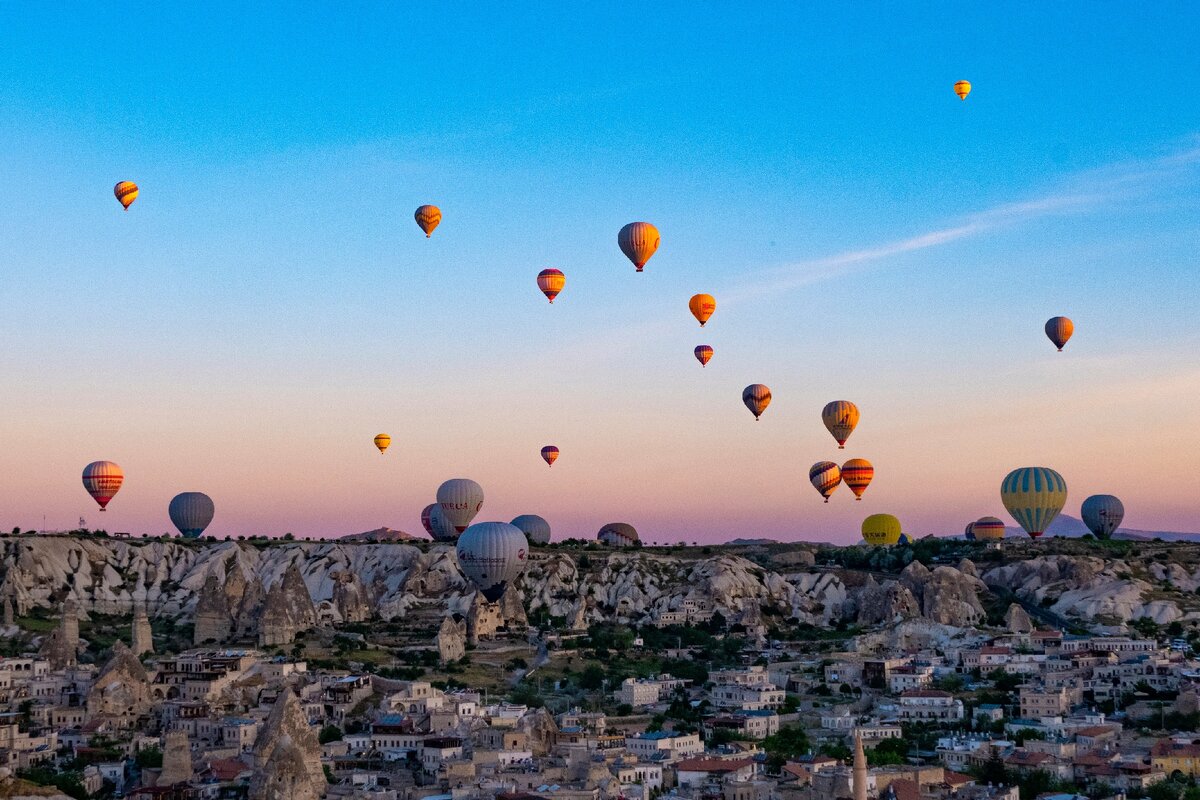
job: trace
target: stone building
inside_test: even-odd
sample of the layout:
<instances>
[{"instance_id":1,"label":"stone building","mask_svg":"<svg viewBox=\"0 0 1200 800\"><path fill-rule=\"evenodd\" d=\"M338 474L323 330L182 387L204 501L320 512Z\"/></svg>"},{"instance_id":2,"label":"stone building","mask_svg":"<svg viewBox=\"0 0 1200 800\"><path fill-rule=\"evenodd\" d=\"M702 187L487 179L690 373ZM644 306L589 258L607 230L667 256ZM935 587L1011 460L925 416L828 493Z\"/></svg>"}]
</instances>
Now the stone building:
<instances>
[{"instance_id":1,"label":"stone building","mask_svg":"<svg viewBox=\"0 0 1200 800\"><path fill-rule=\"evenodd\" d=\"M118 727L128 729L136 726L140 718L150 713L154 703L147 673L138 659L122 641L118 640L113 646L111 656L90 687L86 700L86 707L89 718L104 717L110 719Z\"/></svg>"},{"instance_id":2,"label":"stone building","mask_svg":"<svg viewBox=\"0 0 1200 800\"><path fill-rule=\"evenodd\" d=\"M50 662L52 670L61 670L76 665L79 646L79 625L78 606L74 600L68 599L62 604L59 626L46 637L38 653Z\"/></svg>"}]
</instances>

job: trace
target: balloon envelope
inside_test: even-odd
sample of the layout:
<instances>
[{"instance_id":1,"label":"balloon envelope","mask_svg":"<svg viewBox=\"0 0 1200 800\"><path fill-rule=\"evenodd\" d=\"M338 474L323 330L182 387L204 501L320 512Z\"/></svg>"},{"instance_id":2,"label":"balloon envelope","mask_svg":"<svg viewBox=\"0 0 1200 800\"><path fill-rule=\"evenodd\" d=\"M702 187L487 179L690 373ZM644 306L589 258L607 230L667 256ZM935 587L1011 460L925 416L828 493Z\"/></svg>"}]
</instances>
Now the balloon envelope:
<instances>
[{"instance_id":1,"label":"balloon envelope","mask_svg":"<svg viewBox=\"0 0 1200 800\"><path fill-rule=\"evenodd\" d=\"M970 522L965 526L964 533L966 539L970 541L974 541L975 539L974 530L975 522Z\"/></svg>"},{"instance_id":2,"label":"balloon envelope","mask_svg":"<svg viewBox=\"0 0 1200 800\"><path fill-rule=\"evenodd\" d=\"M898 518L890 514L874 514L865 518L861 526L861 532L864 539L868 544L875 546L888 546L897 544L902 534L902 526Z\"/></svg>"},{"instance_id":3,"label":"balloon envelope","mask_svg":"<svg viewBox=\"0 0 1200 800\"><path fill-rule=\"evenodd\" d=\"M604 525L598 532L597 540L603 544L615 547L632 547L637 545L640 540L639 535L634 527L626 523L617 522Z\"/></svg>"},{"instance_id":4,"label":"balloon envelope","mask_svg":"<svg viewBox=\"0 0 1200 800\"><path fill-rule=\"evenodd\" d=\"M557 296L565 286L565 277L564 273L557 269L544 269L537 275L537 283L539 288L552 304Z\"/></svg>"},{"instance_id":5,"label":"balloon envelope","mask_svg":"<svg viewBox=\"0 0 1200 800\"><path fill-rule=\"evenodd\" d=\"M826 504L836 489L842 478L840 467L835 462L827 461L821 461L813 465L810 469L809 477L812 484L825 499Z\"/></svg>"},{"instance_id":6,"label":"balloon envelope","mask_svg":"<svg viewBox=\"0 0 1200 800\"><path fill-rule=\"evenodd\" d=\"M969 81L963 80L959 80L954 85L954 90L957 96L959 96L960 100L965 100L971 91L971 85Z\"/></svg>"},{"instance_id":7,"label":"balloon envelope","mask_svg":"<svg viewBox=\"0 0 1200 800\"><path fill-rule=\"evenodd\" d=\"M844 449L844 444L854 430L860 418L859 411L854 403L849 401L840 400L827 403L822 412L822 419L825 426L838 443L840 449Z\"/></svg>"},{"instance_id":8,"label":"balloon envelope","mask_svg":"<svg viewBox=\"0 0 1200 800\"><path fill-rule=\"evenodd\" d=\"M1093 495L1085 499L1081 508L1081 516L1084 523L1095 536L1100 539L1109 539L1119 527L1123 519L1124 513L1123 503L1116 497L1112 495Z\"/></svg>"},{"instance_id":9,"label":"balloon envelope","mask_svg":"<svg viewBox=\"0 0 1200 800\"><path fill-rule=\"evenodd\" d=\"M454 542L458 537L459 533L446 517L439 504L432 504L423 510L421 520L423 526L435 542Z\"/></svg>"},{"instance_id":10,"label":"balloon envelope","mask_svg":"<svg viewBox=\"0 0 1200 800\"><path fill-rule=\"evenodd\" d=\"M438 207L431 205L422 205L415 210L414 217L417 223L429 239L434 229L440 224L442 215Z\"/></svg>"},{"instance_id":11,"label":"balloon envelope","mask_svg":"<svg viewBox=\"0 0 1200 800\"><path fill-rule=\"evenodd\" d=\"M996 517L992 516L985 516L973 523L971 527L974 539L978 541L994 541L1003 539L1006 531L1003 521Z\"/></svg>"},{"instance_id":12,"label":"balloon envelope","mask_svg":"<svg viewBox=\"0 0 1200 800\"><path fill-rule=\"evenodd\" d=\"M633 222L622 227L618 235L618 243L621 250L635 266L637 272L642 272L645 265L654 254L659 246L660 240L659 232L655 226L646 222Z\"/></svg>"},{"instance_id":13,"label":"balloon envelope","mask_svg":"<svg viewBox=\"0 0 1200 800\"><path fill-rule=\"evenodd\" d=\"M484 522L469 526L457 540L456 553L462 571L488 601L494 603L500 599L510 584L522 574L527 563L528 543L520 529L510 523L498 522Z\"/></svg>"},{"instance_id":14,"label":"balloon envelope","mask_svg":"<svg viewBox=\"0 0 1200 800\"><path fill-rule=\"evenodd\" d=\"M1052 318L1045 323L1045 332L1047 336L1055 345L1060 352L1073 334L1073 323L1068 317L1058 316Z\"/></svg>"},{"instance_id":15,"label":"balloon envelope","mask_svg":"<svg viewBox=\"0 0 1200 800\"><path fill-rule=\"evenodd\" d=\"M548 445L541 448L541 455L548 465L552 466L559 456L560 452L558 447L552 445Z\"/></svg>"},{"instance_id":16,"label":"balloon envelope","mask_svg":"<svg viewBox=\"0 0 1200 800\"><path fill-rule=\"evenodd\" d=\"M543 517L533 514L524 514L513 519L510 523L521 530L532 545L543 546L549 544L551 537L551 528L549 524Z\"/></svg>"},{"instance_id":17,"label":"balloon envelope","mask_svg":"<svg viewBox=\"0 0 1200 800\"><path fill-rule=\"evenodd\" d=\"M772 395L770 389L763 384L751 384L744 389L742 395L743 402L750 411L755 415L756 422L769 405L772 399Z\"/></svg>"},{"instance_id":18,"label":"balloon envelope","mask_svg":"<svg viewBox=\"0 0 1200 800\"><path fill-rule=\"evenodd\" d=\"M139 193L139 189L137 185L130 181L121 181L116 184L114 188L114 194L125 210L136 200Z\"/></svg>"},{"instance_id":19,"label":"balloon envelope","mask_svg":"<svg viewBox=\"0 0 1200 800\"><path fill-rule=\"evenodd\" d=\"M200 537L211 522L215 513L215 505L211 498L204 493L196 492L186 492L176 495L170 502L168 510L170 519L184 538L194 539Z\"/></svg>"},{"instance_id":20,"label":"balloon envelope","mask_svg":"<svg viewBox=\"0 0 1200 800\"><path fill-rule=\"evenodd\" d=\"M391 442L391 438L388 434L380 433L374 437L374 443L382 455L387 450Z\"/></svg>"},{"instance_id":21,"label":"balloon envelope","mask_svg":"<svg viewBox=\"0 0 1200 800\"><path fill-rule=\"evenodd\" d=\"M706 365L714 354L714 351L712 347L708 345L700 345L694 348L694 354L697 360L701 363L702 367Z\"/></svg>"},{"instance_id":22,"label":"balloon envelope","mask_svg":"<svg viewBox=\"0 0 1200 800\"><path fill-rule=\"evenodd\" d=\"M116 463L109 461L97 461L89 464L84 468L82 478L85 489L98 504L102 512L122 486L124 477L122 469Z\"/></svg>"},{"instance_id":23,"label":"balloon envelope","mask_svg":"<svg viewBox=\"0 0 1200 800\"><path fill-rule=\"evenodd\" d=\"M1067 487L1061 475L1052 469L1044 467L1027 467L1014 470L1007 475L1001 484L1001 499L1005 507L1022 528L1033 538L1039 538L1064 507L1067 496Z\"/></svg>"},{"instance_id":24,"label":"balloon envelope","mask_svg":"<svg viewBox=\"0 0 1200 800\"><path fill-rule=\"evenodd\" d=\"M437 490L437 500L447 520L460 533L464 532L479 511L484 501L484 494L481 486L473 480L462 478L446 480Z\"/></svg>"},{"instance_id":25,"label":"balloon envelope","mask_svg":"<svg viewBox=\"0 0 1200 800\"><path fill-rule=\"evenodd\" d=\"M858 458L849 460L842 465L841 470L842 480L856 496L856 500L860 500L863 494L873 478L874 472L873 465L865 459Z\"/></svg>"},{"instance_id":26,"label":"balloon envelope","mask_svg":"<svg viewBox=\"0 0 1200 800\"><path fill-rule=\"evenodd\" d=\"M694 317L699 321L702 328L715 311L716 306L716 302L714 297L708 294L696 294L689 299L689 308Z\"/></svg>"}]
</instances>

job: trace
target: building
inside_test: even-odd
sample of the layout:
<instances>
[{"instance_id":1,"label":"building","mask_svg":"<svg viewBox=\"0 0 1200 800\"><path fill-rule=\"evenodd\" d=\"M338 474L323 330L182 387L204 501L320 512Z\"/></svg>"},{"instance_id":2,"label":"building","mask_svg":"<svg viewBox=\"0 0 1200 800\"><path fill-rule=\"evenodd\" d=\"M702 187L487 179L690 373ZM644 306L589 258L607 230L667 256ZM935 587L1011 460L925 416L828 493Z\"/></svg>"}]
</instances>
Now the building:
<instances>
[{"instance_id":1,"label":"building","mask_svg":"<svg viewBox=\"0 0 1200 800\"><path fill-rule=\"evenodd\" d=\"M900 702L897 716L902 720L915 721L957 721L964 719L964 709L962 701L957 699L949 692L938 690L923 689L904 692L900 697Z\"/></svg>"},{"instance_id":2,"label":"building","mask_svg":"<svg viewBox=\"0 0 1200 800\"><path fill-rule=\"evenodd\" d=\"M1049 717L1063 716L1069 713L1072 704L1071 699L1071 694L1065 687L1054 690L1047 689L1043 687L1022 687L1019 692L1021 717L1034 720Z\"/></svg>"},{"instance_id":3,"label":"building","mask_svg":"<svg viewBox=\"0 0 1200 800\"><path fill-rule=\"evenodd\" d=\"M1162 739L1155 742L1150 753L1152 767L1170 776L1178 773L1191 779L1200 775L1200 745L1190 737L1184 738Z\"/></svg>"},{"instance_id":4,"label":"building","mask_svg":"<svg viewBox=\"0 0 1200 800\"><path fill-rule=\"evenodd\" d=\"M786 698L786 692L771 685L759 686L734 685L715 685L710 694L710 700L715 707L725 709L736 709L744 711L767 710L775 710L782 707Z\"/></svg>"},{"instance_id":5,"label":"building","mask_svg":"<svg viewBox=\"0 0 1200 800\"><path fill-rule=\"evenodd\" d=\"M627 752L641 760L664 762L671 763L700 754L704 751L704 746L698 734L686 734L669 731L659 731L624 737Z\"/></svg>"}]
</instances>

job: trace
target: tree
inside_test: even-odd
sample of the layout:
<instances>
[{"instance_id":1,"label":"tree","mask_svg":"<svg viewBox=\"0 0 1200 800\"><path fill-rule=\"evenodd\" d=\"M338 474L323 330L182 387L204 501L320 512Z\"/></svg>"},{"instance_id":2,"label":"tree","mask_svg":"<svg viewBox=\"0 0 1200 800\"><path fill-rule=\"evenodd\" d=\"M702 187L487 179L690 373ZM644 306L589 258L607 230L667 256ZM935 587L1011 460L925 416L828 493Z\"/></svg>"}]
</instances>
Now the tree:
<instances>
[{"instance_id":1,"label":"tree","mask_svg":"<svg viewBox=\"0 0 1200 800\"><path fill-rule=\"evenodd\" d=\"M882 740L873 748L867 752L868 763L873 766L900 765L906 763L906 757L910 748L909 744L905 739L897 737L890 737Z\"/></svg>"},{"instance_id":2,"label":"tree","mask_svg":"<svg viewBox=\"0 0 1200 800\"><path fill-rule=\"evenodd\" d=\"M583 671L579 679L579 685L582 689L591 691L599 689L602 687L605 675L603 668L596 664L589 664Z\"/></svg>"},{"instance_id":3,"label":"tree","mask_svg":"<svg viewBox=\"0 0 1200 800\"><path fill-rule=\"evenodd\" d=\"M1147 789L1147 797L1151 800L1180 800L1184 787L1172 780L1158 782Z\"/></svg>"},{"instance_id":4,"label":"tree","mask_svg":"<svg viewBox=\"0 0 1200 800\"><path fill-rule=\"evenodd\" d=\"M135 759L137 766L143 769L148 768L161 768L163 761L163 755L161 750L157 747L144 747L137 752Z\"/></svg>"},{"instance_id":5,"label":"tree","mask_svg":"<svg viewBox=\"0 0 1200 800\"><path fill-rule=\"evenodd\" d=\"M331 742L340 741L343 737L343 733L341 729L335 725L330 724L321 728L318 738L320 744L326 744Z\"/></svg>"},{"instance_id":6,"label":"tree","mask_svg":"<svg viewBox=\"0 0 1200 800\"><path fill-rule=\"evenodd\" d=\"M768 754L767 765L768 769L773 772L778 772L787 761L795 759L806 753L810 750L810 742L804 730L797 726L784 726L776 733L764 739L762 744L764 751Z\"/></svg>"},{"instance_id":7,"label":"tree","mask_svg":"<svg viewBox=\"0 0 1200 800\"><path fill-rule=\"evenodd\" d=\"M978 770L976 777L979 783L986 783L997 786L1002 785L1011 785L1013 781L1000 755L999 750L993 747L990 756Z\"/></svg>"}]
</instances>

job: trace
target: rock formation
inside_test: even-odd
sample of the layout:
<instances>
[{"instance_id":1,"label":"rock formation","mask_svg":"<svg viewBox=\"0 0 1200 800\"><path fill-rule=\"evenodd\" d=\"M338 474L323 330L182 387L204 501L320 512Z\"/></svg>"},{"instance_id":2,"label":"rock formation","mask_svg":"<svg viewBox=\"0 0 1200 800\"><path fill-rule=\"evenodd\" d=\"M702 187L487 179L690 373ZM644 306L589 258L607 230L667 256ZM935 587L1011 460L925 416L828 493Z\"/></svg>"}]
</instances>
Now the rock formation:
<instances>
[{"instance_id":1,"label":"rock formation","mask_svg":"<svg viewBox=\"0 0 1200 800\"><path fill-rule=\"evenodd\" d=\"M132 646L131 651L137 658L146 653L154 653L152 630L144 602L135 602L134 613L132 624L131 639Z\"/></svg>"},{"instance_id":2,"label":"rock formation","mask_svg":"<svg viewBox=\"0 0 1200 800\"><path fill-rule=\"evenodd\" d=\"M60 670L76 664L79 647L79 627L78 606L74 600L68 599L63 604L60 611L60 625L47 636L38 653L50 662L52 669Z\"/></svg>"},{"instance_id":3,"label":"rock formation","mask_svg":"<svg viewBox=\"0 0 1200 800\"><path fill-rule=\"evenodd\" d=\"M468 641L473 645L477 645L482 639L494 636L503 625L500 604L488 602L481 593L475 592L466 616L466 626Z\"/></svg>"},{"instance_id":4,"label":"rock formation","mask_svg":"<svg viewBox=\"0 0 1200 800\"><path fill-rule=\"evenodd\" d=\"M157 786L164 787L190 782L194 776L189 739L186 730L176 729L167 732L164 737L163 758L162 769L157 781Z\"/></svg>"},{"instance_id":5,"label":"rock formation","mask_svg":"<svg viewBox=\"0 0 1200 800\"><path fill-rule=\"evenodd\" d=\"M1018 634L1022 634L1031 633L1034 629L1033 622L1025 610L1018 603L1011 603L1005 615L1004 622L1006 627L1011 633Z\"/></svg>"},{"instance_id":6,"label":"rock formation","mask_svg":"<svg viewBox=\"0 0 1200 800\"><path fill-rule=\"evenodd\" d=\"M910 590L898 582L888 582L882 587L871 577L859 595L857 621L869 625L884 623L892 624L902 620L920 616L920 605Z\"/></svg>"},{"instance_id":7,"label":"rock formation","mask_svg":"<svg viewBox=\"0 0 1200 800\"><path fill-rule=\"evenodd\" d=\"M235 614L234 629L234 634L237 639L257 638L260 630L260 623L264 608L266 595L261 579L256 576L247 582Z\"/></svg>"},{"instance_id":8,"label":"rock formation","mask_svg":"<svg viewBox=\"0 0 1200 800\"><path fill-rule=\"evenodd\" d=\"M259 646L275 646L291 643L299 632L314 627L317 620L317 614L311 597L297 567L291 563L284 574L282 580L275 584L267 594L261 617L258 638Z\"/></svg>"},{"instance_id":9,"label":"rock formation","mask_svg":"<svg viewBox=\"0 0 1200 800\"><path fill-rule=\"evenodd\" d=\"M466 653L467 629L465 620L457 615L448 615L443 620L435 637L435 644L438 650L440 663L444 665L462 658Z\"/></svg>"},{"instance_id":10,"label":"rock formation","mask_svg":"<svg viewBox=\"0 0 1200 800\"><path fill-rule=\"evenodd\" d=\"M558 731L557 725L552 715L544 707L531 711L519 719L517 729L526 734L529 745L535 757L541 757L547 755L554 744Z\"/></svg>"},{"instance_id":11,"label":"rock formation","mask_svg":"<svg viewBox=\"0 0 1200 800\"><path fill-rule=\"evenodd\" d=\"M342 622L362 622L371 618L373 610L369 593L354 572L343 571L334 574L335 583L333 593L333 601L334 607Z\"/></svg>"},{"instance_id":12,"label":"rock formation","mask_svg":"<svg viewBox=\"0 0 1200 800\"><path fill-rule=\"evenodd\" d=\"M3 625L6 627L12 627L15 623L15 618L13 604L11 598L6 595L3 600Z\"/></svg>"},{"instance_id":13,"label":"rock formation","mask_svg":"<svg viewBox=\"0 0 1200 800\"><path fill-rule=\"evenodd\" d=\"M86 707L89 718L101 716L111 718L119 728L133 728L137 723L139 718L150 713L153 703L148 676L138 657L119 639L113 646L110 657L90 687L86 700Z\"/></svg>"},{"instance_id":14,"label":"rock formation","mask_svg":"<svg viewBox=\"0 0 1200 800\"><path fill-rule=\"evenodd\" d=\"M204 582L197 601L194 618L194 644L199 645L209 642L223 643L230 639L232 631L232 619L228 604L228 598L215 574L210 574Z\"/></svg>"},{"instance_id":15,"label":"rock formation","mask_svg":"<svg viewBox=\"0 0 1200 800\"><path fill-rule=\"evenodd\" d=\"M284 573L281 584L294 620L300 629L307 629L315 626L317 622L317 616L313 600L298 566L293 562Z\"/></svg>"},{"instance_id":16,"label":"rock formation","mask_svg":"<svg viewBox=\"0 0 1200 800\"><path fill-rule=\"evenodd\" d=\"M248 800L313 800L325 794L326 782L320 759L321 751L316 735L310 726L297 697L290 689L285 689L278 698L256 740L253 752L254 770L249 787Z\"/></svg>"},{"instance_id":17,"label":"rock formation","mask_svg":"<svg viewBox=\"0 0 1200 800\"><path fill-rule=\"evenodd\" d=\"M986 586L978 579L949 566L937 566L932 571L923 588L922 615L932 622L960 627L974 626L986 619L986 613L979 599L979 592L986 592Z\"/></svg>"}]
</instances>

